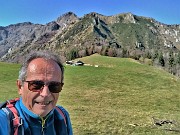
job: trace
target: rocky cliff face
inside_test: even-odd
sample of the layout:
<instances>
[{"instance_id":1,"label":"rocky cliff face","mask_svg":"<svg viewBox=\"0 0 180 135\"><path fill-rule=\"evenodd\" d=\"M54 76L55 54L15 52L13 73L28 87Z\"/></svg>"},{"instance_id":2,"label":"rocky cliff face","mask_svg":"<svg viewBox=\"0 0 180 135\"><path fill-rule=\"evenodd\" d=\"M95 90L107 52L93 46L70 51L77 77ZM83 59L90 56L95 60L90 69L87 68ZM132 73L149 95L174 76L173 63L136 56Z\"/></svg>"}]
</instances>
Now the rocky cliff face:
<instances>
[{"instance_id":1,"label":"rocky cliff face","mask_svg":"<svg viewBox=\"0 0 180 135\"><path fill-rule=\"evenodd\" d=\"M4 27L0 27L0 57L1 61L17 62L21 61L24 56L32 50L41 50L45 49L52 50L60 54L60 55L63 60L70 59L74 57L80 57L92 54L93 53L99 53L104 54L111 50L120 50L116 52L116 57L121 56L122 50L125 49L131 52L131 50L139 50L143 51L148 50L159 49L163 51L169 49L179 50L180 42L180 25L168 25L158 22L152 18L142 17L128 13L111 16L105 16L94 12L86 15L79 19L73 12L69 12L57 18L58 19L54 21L50 22L45 25L37 24L33 24L29 22L21 23Z\"/></svg>"}]
</instances>

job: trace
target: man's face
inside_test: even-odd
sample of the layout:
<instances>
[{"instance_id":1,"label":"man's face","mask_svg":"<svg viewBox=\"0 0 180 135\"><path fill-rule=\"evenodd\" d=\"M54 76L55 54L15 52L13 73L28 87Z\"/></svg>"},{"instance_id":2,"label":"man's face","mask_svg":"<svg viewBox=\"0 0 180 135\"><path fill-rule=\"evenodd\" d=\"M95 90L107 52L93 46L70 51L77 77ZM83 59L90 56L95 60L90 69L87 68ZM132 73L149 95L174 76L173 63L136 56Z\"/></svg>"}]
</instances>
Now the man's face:
<instances>
[{"instance_id":1,"label":"man's face","mask_svg":"<svg viewBox=\"0 0 180 135\"><path fill-rule=\"evenodd\" d=\"M21 87L21 84L18 79L17 84L19 89L19 93L22 97L23 104L31 111L36 114L42 117L46 116L56 105L59 95L59 93L53 93L49 91L48 85L45 85L42 90L41 90L37 92L31 91L28 88L28 82L24 82ZM29 64L27 71L27 74L26 81L30 81L35 80L42 81L46 83L52 82L61 82L62 74L60 67L59 68L58 64L51 60L46 60L41 58L37 58L37 59L32 60Z\"/></svg>"}]
</instances>

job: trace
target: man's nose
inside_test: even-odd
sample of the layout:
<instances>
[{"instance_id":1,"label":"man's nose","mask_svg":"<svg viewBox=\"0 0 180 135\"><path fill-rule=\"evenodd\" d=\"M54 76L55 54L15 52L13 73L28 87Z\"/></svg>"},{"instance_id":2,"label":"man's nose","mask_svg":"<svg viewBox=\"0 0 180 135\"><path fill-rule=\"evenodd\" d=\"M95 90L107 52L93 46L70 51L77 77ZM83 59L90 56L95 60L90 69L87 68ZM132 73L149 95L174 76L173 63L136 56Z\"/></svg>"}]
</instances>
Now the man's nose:
<instances>
[{"instance_id":1,"label":"man's nose","mask_svg":"<svg viewBox=\"0 0 180 135\"><path fill-rule=\"evenodd\" d=\"M48 96L51 92L50 93L49 89L47 85L44 85L43 89L41 91L40 95L44 97Z\"/></svg>"}]
</instances>

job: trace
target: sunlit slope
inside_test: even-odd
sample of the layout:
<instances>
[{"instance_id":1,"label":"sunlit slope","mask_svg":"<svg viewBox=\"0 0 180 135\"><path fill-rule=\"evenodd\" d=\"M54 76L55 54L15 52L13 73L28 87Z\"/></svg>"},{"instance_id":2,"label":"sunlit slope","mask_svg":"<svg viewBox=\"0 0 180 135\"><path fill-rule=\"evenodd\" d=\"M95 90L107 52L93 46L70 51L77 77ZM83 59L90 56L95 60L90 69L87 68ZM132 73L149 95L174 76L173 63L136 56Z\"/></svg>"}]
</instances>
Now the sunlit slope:
<instances>
[{"instance_id":1,"label":"sunlit slope","mask_svg":"<svg viewBox=\"0 0 180 135\"><path fill-rule=\"evenodd\" d=\"M180 102L180 97L179 93L180 83L178 79L164 71L150 66L143 65L131 59L124 59L108 57L96 55L92 55L84 58L78 59L92 66L66 66L65 82L65 86L60 99L60 103L64 105L70 112L75 134L124 134L140 134L144 135L144 133L149 134L169 134L173 133L154 125L155 122L152 117L162 120L167 119L179 120ZM175 125L167 125L176 128Z\"/></svg>"}]
</instances>

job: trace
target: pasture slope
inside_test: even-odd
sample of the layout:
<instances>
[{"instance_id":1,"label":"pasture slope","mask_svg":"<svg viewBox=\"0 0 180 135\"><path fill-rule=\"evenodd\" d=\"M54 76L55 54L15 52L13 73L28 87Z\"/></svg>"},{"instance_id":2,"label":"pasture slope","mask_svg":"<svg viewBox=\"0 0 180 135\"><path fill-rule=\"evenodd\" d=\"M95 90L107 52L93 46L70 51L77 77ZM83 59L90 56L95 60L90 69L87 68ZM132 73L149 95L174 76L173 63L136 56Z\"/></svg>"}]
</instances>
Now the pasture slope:
<instances>
[{"instance_id":1,"label":"pasture slope","mask_svg":"<svg viewBox=\"0 0 180 135\"><path fill-rule=\"evenodd\" d=\"M123 58L117 58L102 56L94 55L85 57L78 59L89 65L85 66L73 66L65 65L65 85L62 92L60 94L60 98L57 104L60 104L67 108L71 116L73 126L75 135L149 135L165 135L180 134L180 96L179 92L180 86L180 80L168 73L160 69L150 66L141 64L131 59ZM16 81L18 74L19 65L17 64L0 63L0 102L8 98L14 98L17 94Z\"/></svg>"}]
</instances>

